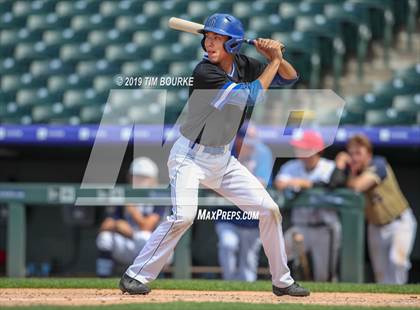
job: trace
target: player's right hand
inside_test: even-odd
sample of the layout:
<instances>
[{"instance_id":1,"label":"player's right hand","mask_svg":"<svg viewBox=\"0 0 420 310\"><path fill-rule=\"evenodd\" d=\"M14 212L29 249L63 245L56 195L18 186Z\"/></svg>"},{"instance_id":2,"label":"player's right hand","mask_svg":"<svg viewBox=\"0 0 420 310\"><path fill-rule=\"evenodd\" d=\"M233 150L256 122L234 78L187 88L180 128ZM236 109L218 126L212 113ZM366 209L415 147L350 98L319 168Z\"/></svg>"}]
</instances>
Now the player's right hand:
<instances>
[{"instance_id":1,"label":"player's right hand","mask_svg":"<svg viewBox=\"0 0 420 310\"><path fill-rule=\"evenodd\" d=\"M259 38L255 40L255 46L258 52L262 54L268 61L271 61L277 58L278 58L281 62L283 58L282 51L283 45L279 42L271 39L267 39Z\"/></svg>"}]
</instances>

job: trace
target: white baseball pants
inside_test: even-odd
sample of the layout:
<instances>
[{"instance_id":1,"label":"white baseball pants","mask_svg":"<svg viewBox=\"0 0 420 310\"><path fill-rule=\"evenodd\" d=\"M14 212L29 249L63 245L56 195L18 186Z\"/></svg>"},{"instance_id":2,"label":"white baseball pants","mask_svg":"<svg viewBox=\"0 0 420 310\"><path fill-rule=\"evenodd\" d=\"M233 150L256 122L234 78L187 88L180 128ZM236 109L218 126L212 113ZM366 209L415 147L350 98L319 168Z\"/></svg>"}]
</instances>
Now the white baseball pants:
<instances>
[{"instance_id":1,"label":"white baseball pants","mask_svg":"<svg viewBox=\"0 0 420 310\"><path fill-rule=\"evenodd\" d=\"M408 279L408 272L411 266L410 260L410 256L413 246L416 234L417 222L411 209L409 208L402 213L399 220L397 219L386 225L382 226L378 226L371 224L368 225L368 244L369 254L377 283L396 284L405 284Z\"/></svg>"},{"instance_id":2,"label":"white baseball pants","mask_svg":"<svg viewBox=\"0 0 420 310\"><path fill-rule=\"evenodd\" d=\"M211 154L203 152L203 148L193 152L189 146L190 141L181 135L172 148L168 160L168 165L172 194L172 215L159 225L130 267L126 271L127 275L144 283L148 283L156 278L168 259L182 235L192 224L197 213L198 189L200 184L212 189L221 194L244 211L259 211L259 221L260 237L266 254L268 258L273 285L282 288L292 285L294 281L291 276L287 263L282 227L282 219L278 206L257 179L231 155L228 148L221 154Z\"/></svg>"}]
</instances>

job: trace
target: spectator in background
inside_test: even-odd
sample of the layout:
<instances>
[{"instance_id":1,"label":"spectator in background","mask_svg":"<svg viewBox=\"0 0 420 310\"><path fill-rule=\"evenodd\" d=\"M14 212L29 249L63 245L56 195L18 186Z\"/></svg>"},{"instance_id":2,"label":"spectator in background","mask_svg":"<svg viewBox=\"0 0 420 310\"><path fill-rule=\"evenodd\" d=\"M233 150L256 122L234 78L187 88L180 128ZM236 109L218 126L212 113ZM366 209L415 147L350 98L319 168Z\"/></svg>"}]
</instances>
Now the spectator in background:
<instances>
[{"instance_id":1,"label":"spectator in background","mask_svg":"<svg viewBox=\"0 0 420 310\"><path fill-rule=\"evenodd\" d=\"M313 273L315 281L327 281L336 279L336 269L341 241L341 224L338 216L335 210L321 208L312 208L308 207L294 208L291 211L291 220L292 226L285 234L286 250L289 260L296 260L303 256L306 258L306 252L311 254L313 265ZM297 159L291 160L285 163L281 168L275 179L275 186L278 190L297 192L317 186L329 184L331 175L335 168L334 161L322 158L322 150L325 148L323 139L318 132L310 130L297 133L292 139L291 144L294 148ZM299 251L298 243L303 243L302 249ZM307 274L310 270L305 270Z\"/></svg>"},{"instance_id":2,"label":"spectator in background","mask_svg":"<svg viewBox=\"0 0 420 310\"><path fill-rule=\"evenodd\" d=\"M384 157L373 156L373 148L368 138L362 135L355 135L347 142L347 152L340 152L336 158L336 166L345 180L347 176L347 186L357 191L365 193L366 203L365 213L368 224L368 245L370 258L373 266L376 282L382 283L405 284L408 279L408 271L411 266L409 258L414 242L417 224L414 215L400 189L392 169Z\"/></svg>"},{"instance_id":3,"label":"spectator in background","mask_svg":"<svg viewBox=\"0 0 420 310\"><path fill-rule=\"evenodd\" d=\"M98 251L98 257L96 263L96 270L97 276L104 277L108 277L112 275L113 269L115 263L126 264L130 264L141 250L160 221L165 211L164 207L159 207L151 205L138 205L130 204L123 207L117 207L113 215L105 219L101 225L99 233L97 237L96 243ZM158 167L151 159L144 157L139 157L134 160L130 166L128 178L134 188L152 188L158 184Z\"/></svg>"},{"instance_id":4,"label":"spectator in background","mask_svg":"<svg viewBox=\"0 0 420 310\"><path fill-rule=\"evenodd\" d=\"M223 279L227 280L254 281L257 279L258 260L261 247L261 243L259 236L258 220L233 220L216 222L216 230L218 238L218 250L219 262L222 268ZM252 125L245 123L241 128L236 139L232 152L244 166L260 180L263 185L268 185L271 176L272 166L272 153L268 146L258 140L256 128Z\"/></svg>"}]
</instances>

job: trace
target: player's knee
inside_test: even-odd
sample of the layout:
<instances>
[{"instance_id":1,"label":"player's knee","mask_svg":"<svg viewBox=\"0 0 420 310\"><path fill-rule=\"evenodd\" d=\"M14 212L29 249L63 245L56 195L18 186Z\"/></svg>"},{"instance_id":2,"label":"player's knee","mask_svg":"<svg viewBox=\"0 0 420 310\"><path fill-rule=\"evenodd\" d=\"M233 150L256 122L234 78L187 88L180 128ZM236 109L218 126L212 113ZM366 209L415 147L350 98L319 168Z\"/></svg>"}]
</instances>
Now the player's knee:
<instances>
[{"instance_id":1,"label":"player's knee","mask_svg":"<svg viewBox=\"0 0 420 310\"><path fill-rule=\"evenodd\" d=\"M263 201L262 206L259 216L260 221L261 220L268 219L275 219L281 222L282 220L282 216L281 214L278 206L271 197L267 194L268 198L267 196Z\"/></svg>"},{"instance_id":2,"label":"player's knee","mask_svg":"<svg viewBox=\"0 0 420 310\"><path fill-rule=\"evenodd\" d=\"M106 231L104 231L99 233L96 240L96 244L97 248L101 251L111 251L113 247L113 239L112 232Z\"/></svg>"}]
</instances>

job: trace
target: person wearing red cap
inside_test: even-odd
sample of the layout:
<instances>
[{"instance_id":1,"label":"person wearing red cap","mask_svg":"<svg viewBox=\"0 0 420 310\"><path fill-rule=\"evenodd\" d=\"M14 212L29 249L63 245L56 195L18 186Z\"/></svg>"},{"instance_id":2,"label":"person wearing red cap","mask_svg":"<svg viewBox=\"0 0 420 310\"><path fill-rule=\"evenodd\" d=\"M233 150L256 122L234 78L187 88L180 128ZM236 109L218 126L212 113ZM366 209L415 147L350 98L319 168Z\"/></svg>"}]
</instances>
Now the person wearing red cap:
<instances>
[{"instance_id":1,"label":"person wearing red cap","mask_svg":"<svg viewBox=\"0 0 420 310\"><path fill-rule=\"evenodd\" d=\"M291 220L292 226L285 234L286 249L289 260L296 260L301 254L297 248L297 243L302 244L304 253L310 253L312 260L314 281L324 281L336 280L337 259L341 241L341 225L336 211L328 209L302 207L291 210ZM313 130L301 131L294 135L290 143L293 146L297 159L291 160L284 164L277 175L275 181L275 185L277 189L296 193L309 188L322 184L328 184L335 167L334 161L322 158L322 151L325 147L322 136L317 132Z\"/></svg>"}]
</instances>

